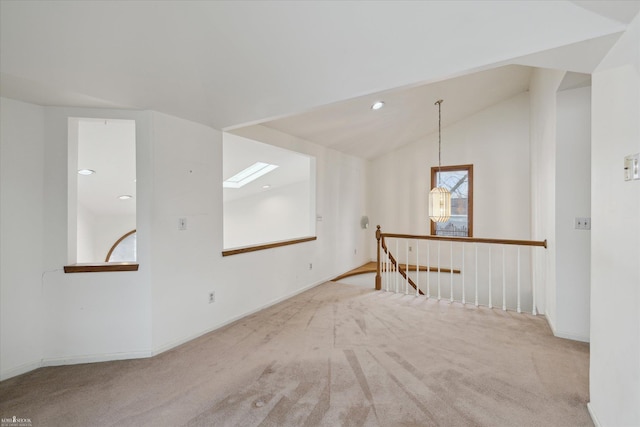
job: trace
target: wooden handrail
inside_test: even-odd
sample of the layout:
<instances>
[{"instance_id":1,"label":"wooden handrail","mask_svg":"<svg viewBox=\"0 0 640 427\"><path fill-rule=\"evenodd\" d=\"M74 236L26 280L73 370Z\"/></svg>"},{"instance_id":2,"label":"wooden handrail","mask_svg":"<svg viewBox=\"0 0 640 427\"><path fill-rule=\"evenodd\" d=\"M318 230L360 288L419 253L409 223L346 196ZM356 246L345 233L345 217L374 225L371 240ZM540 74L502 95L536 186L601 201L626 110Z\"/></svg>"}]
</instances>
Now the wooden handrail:
<instances>
[{"instance_id":1,"label":"wooden handrail","mask_svg":"<svg viewBox=\"0 0 640 427\"><path fill-rule=\"evenodd\" d=\"M392 233L380 233L382 240L386 237L391 238L417 239L422 240L450 241L464 243L479 243L502 244L509 245L532 246L543 247L547 248L547 240L542 241L526 240L501 239L487 238L479 238L459 237L443 236L421 235L400 234Z\"/></svg>"},{"instance_id":2,"label":"wooden handrail","mask_svg":"<svg viewBox=\"0 0 640 427\"><path fill-rule=\"evenodd\" d=\"M223 250L222 255L223 257L257 251L275 248L290 245L312 241L317 240L317 236L308 237L295 239L269 243L265 244L255 245L231 249Z\"/></svg>"}]
</instances>

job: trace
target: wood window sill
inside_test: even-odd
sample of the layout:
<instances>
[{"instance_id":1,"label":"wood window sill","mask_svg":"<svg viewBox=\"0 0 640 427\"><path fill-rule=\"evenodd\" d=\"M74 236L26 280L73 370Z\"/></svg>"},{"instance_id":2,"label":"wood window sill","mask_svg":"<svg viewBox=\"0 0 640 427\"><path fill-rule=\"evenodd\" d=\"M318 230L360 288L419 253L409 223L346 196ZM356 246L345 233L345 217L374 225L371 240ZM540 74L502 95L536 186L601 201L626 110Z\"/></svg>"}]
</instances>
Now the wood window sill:
<instances>
[{"instance_id":1,"label":"wood window sill","mask_svg":"<svg viewBox=\"0 0 640 427\"><path fill-rule=\"evenodd\" d=\"M99 272L129 271L138 271L139 265L138 263L124 262L108 262L103 263L80 263L64 266L64 273L76 273Z\"/></svg>"},{"instance_id":2,"label":"wood window sill","mask_svg":"<svg viewBox=\"0 0 640 427\"><path fill-rule=\"evenodd\" d=\"M312 236L314 237L309 237L289 240L259 245L248 246L239 248L224 250L222 252L222 257L257 251L264 250L284 246L307 242L317 240L317 236Z\"/></svg>"}]
</instances>

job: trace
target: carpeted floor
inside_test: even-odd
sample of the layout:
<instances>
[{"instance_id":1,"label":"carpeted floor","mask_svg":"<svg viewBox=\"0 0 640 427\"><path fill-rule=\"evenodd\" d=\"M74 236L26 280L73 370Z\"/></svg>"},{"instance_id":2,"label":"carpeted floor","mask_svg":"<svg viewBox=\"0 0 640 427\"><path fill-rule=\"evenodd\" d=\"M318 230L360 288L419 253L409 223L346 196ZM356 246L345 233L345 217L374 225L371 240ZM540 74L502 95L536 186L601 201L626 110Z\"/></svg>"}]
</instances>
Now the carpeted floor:
<instances>
[{"instance_id":1,"label":"carpeted floor","mask_svg":"<svg viewBox=\"0 0 640 427\"><path fill-rule=\"evenodd\" d=\"M544 318L369 290L358 286L335 283L327 283L151 359L146 359L44 368L0 383L0 416L30 418L34 427L45 426L462 426L593 426L587 411L589 345L553 337Z\"/></svg>"}]
</instances>

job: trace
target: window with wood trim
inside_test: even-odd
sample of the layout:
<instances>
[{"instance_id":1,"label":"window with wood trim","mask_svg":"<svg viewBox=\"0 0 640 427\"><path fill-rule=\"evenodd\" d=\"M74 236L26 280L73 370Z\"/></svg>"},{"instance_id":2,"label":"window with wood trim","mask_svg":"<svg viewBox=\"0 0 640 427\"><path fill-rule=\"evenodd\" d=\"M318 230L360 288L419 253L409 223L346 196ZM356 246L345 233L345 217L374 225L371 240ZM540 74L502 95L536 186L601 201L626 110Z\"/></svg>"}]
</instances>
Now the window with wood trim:
<instances>
[{"instance_id":1,"label":"window with wood trim","mask_svg":"<svg viewBox=\"0 0 640 427\"><path fill-rule=\"evenodd\" d=\"M137 262L137 237L136 230L132 230L119 238L111 247L106 257L105 262Z\"/></svg>"},{"instance_id":2,"label":"window with wood trim","mask_svg":"<svg viewBox=\"0 0 640 427\"><path fill-rule=\"evenodd\" d=\"M431 169L431 189L438 186L443 187L449 190L451 194L451 217L448 221L437 223L430 221L431 225L431 235L448 236L469 237L473 237L473 165L464 165L433 167Z\"/></svg>"}]
</instances>

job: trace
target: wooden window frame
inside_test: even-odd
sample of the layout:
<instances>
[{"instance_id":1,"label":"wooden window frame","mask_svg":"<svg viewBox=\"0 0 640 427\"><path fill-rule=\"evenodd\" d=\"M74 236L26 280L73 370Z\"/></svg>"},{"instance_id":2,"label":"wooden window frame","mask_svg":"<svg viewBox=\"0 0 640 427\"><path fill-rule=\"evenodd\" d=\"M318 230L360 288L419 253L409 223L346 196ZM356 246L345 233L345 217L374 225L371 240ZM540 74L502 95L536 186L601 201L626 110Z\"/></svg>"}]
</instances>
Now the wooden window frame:
<instances>
[{"instance_id":1,"label":"wooden window frame","mask_svg":"<svg viewBox=\"0 0 640 427\"><path fill-rule=\"evenodd\" d=\"M110 259L114 251L119 244L128 237L136 233L137 229L135 229L126 233L117 240L112 246L109 250L107 255L105 259L105 262L110 262Z\"/></svg>"},{"instance_id":2,"label":"wooden window frame","mask_svg":"<svg viewBox=\"0 0 640 427\"><path fill-rule=\"evenodd\" d=\"M468 175L468 185L469 189L468 200L468 237L473 237L473 164L467 164L463 165L442 166L440 167L436 166L431 168L431 190L437 186L437 173L441 171L443 172L460 171L466 171ZM436 234L436 224L432 221L430 221L430 234L435 237Z\"/></svg>"}]
</instances>

